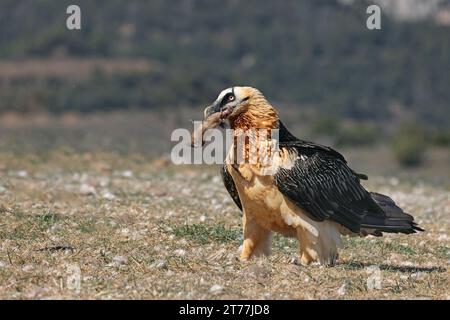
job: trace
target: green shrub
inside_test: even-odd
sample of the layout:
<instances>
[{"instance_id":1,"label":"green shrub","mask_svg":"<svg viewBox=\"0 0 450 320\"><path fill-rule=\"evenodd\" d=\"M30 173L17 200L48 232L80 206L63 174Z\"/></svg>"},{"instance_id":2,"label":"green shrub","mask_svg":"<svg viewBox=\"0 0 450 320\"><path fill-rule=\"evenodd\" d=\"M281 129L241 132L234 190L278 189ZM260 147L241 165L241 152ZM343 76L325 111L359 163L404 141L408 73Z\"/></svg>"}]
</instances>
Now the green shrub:
<instances>
[{"instance_id":1,"label":"green shrub","mask_svg":"<svg viewBox=\"0 0 450 320\"><path fill-rule=\"evenodd\" d=\"M369 146L375 144L379 138L378 130L374 125L358 124L347 128L343 128L337 132L335 140L335 144L339 146Z\"/></svg>"},{"instance_id":2,"label":"green shrub","mask_svg":"<svg viewBox=\"0 0 450 320\"><path fill-rule=\"evenodd\" d=\"M412 124L405 124L400 126L395 133L392 142L392 146L393 152L398 162L402 165L408 167L413 167L418 166L422 164L424 160L425 151L426 147L426 136L424 130L420 127L416 125Z\"/></svg>"},{"instance_id":3,"label":"green shrub","mask_svg":"<svg viewBox=\"0 0 450 320\"><path fill-rule=\"evenodd\" d=\"M431 140L432 144L436 146L443 147L449 147L450 145L450 131L448 130L440 129L442 130L438 130L432 133Z\"/></svg>"},{"instance_id":4,"label":"green shrub","mask_svg":"<svg viewBox=\"0 0 450 320\"><path fill-rule=\"evenodd\" d=\"M333 136L338 132L339 128L339 120L335 117L327 115L319 115L314 118L314 119L311 125L311 132L313 135L320 136Z\"/></svg>"}]
</instances>

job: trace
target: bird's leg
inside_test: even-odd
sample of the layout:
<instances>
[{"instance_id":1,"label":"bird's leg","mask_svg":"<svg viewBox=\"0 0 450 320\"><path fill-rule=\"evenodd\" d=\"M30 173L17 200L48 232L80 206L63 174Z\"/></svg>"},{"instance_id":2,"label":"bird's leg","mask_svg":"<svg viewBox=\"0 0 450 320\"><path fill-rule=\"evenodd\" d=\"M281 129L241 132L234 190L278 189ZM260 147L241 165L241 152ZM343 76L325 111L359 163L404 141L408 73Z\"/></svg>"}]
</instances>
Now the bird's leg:
<instances>
[{"instance_id":1,"label":"bird's leg","mask_svg":"<svg viewBox=\"0 0 450 320\"><path fill-rule=\"evenodd\" d=\"M297 228L297 236L300 243L300 261L303 265L307 265L313 262L318 261L322 265L331 266L335 265L338 255L337 247L342 245L339 232L335 224L327 221L317 225L319 233L317 236L313 235L309 231L302 228Z\"/></svg>"},{"instance_id":2,"label":"bird's leg","mask_svg":"<svg viewBox=\"0 0 450 320\"><path fill-rule=\"evenodd\" d=\"M300 260L301 264L306 266L319 259L320 252L318 252L317 244L318 238L313 235L303 228L299 227L297 230L297 237L299 241L299 250Z\"/></svg>"},{"instance_id":3,"label":"bird's leg","mask_svg":"<svg viewBox=\"0 0 450 320\"><path fill-rule=\"evenodd\" d=\"M248 260L252 256L265 255L269 255L271 251L272 232L263 228L256 222L254 218L244 212L243 217L243 224L244 240L240 257L241 260Z\"/></svg>"},{"instance_id":4,"label":"bird's leg","mask_svg":"<svg viewBox=\"0 0 450 320\"><path fill-rule=\"evenodd\" d=\"M319 239L320 241L320 250L321 254L320 257L320 261L321 265L331 266L335 265L338 258L338 247L342 247L342 242L340 232L340 227L337 223L330 221L324 221L321 228L319 232L321 235Z\"/></svg>"}]
</instances>

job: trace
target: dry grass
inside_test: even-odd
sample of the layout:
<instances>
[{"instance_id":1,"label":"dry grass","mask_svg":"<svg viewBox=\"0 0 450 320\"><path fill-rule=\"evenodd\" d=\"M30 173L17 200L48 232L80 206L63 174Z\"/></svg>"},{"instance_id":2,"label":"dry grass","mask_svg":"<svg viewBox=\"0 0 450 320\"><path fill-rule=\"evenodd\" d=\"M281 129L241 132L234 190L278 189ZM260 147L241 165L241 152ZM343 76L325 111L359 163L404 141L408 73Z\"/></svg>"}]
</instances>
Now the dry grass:
<instances>
[{"instance_id":1,"label":"dry grass","mask_svg":"<svg viewBox=\"0 0 450 320\"><path fill-rule=\"evenodd\" d=\"M391 195L401 206L413 213L427 232L411 236L389 236L382 238L346 238L339 265L332 268L315 266L303 267L295 264L296 244L294 240L275 237L273 256L244 263L236 260L241 239L239 212L226 193L214 168L166 166L165 160L152 161L142 156L121 157L109 154L68 155L54 152L45 158L0 154L0 299L78 298L97 299L125 298L129 299L156 298L219 299L324 299L379 298L398 299L419 298L450 299L448 265L450 261L449 229L450 200L448 190L424 184L413 184L393 179L374 178L369 181L368 187ZM380 289L369 289L367 280L372 276L369 266L378 266L380 270ZM80 291L76 290L74 278L79 267L81 274Z\"/></svg>"}]
</instances>

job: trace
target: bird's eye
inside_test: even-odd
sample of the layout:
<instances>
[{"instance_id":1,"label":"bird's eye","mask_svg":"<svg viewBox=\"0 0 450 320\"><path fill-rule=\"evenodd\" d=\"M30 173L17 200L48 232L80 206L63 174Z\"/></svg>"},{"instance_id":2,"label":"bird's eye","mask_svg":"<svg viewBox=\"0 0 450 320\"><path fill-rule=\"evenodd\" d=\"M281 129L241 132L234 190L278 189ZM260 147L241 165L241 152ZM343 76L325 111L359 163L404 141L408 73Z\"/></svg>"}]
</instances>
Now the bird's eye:
<instances>
[{"instance_id":1,"label":"bird's eye","mask_svg":"<svg viewBox=\"0 0 450 320\"><path fill-rule=\"evenodd\" d=\"M235 96L234 95L230 95L227 100L228 100L228 102L234 101L235 100Z\"/></svg>"}]
</instances>

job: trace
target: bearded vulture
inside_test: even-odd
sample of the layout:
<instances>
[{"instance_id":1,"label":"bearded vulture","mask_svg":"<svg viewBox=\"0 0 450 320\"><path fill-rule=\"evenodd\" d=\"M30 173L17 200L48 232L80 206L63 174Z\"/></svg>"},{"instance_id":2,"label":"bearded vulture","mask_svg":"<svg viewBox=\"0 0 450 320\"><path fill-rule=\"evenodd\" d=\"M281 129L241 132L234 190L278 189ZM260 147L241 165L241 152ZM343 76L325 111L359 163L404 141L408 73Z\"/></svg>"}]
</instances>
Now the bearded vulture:
<instances>
[{"instance_id":1,"label":"bearded vulture","mask_svg":"<svg viewBox=\"0 0 450 320\"><path fill-rule=\"evenodd\" d=\"M204 111L205 120L214 119L208 122L208 127L213 127L224 121L228 121L235 139L228 153L221 171L224 184L235 203L243 213L243 230L244 238L241 255L242 261L257 255L270 253L273 232L299 239L299 261L305 265L315 262L325 265L334 265L338 256L337 248L342 246L341 235L381 236L383 232L410 234L423 230L414 222L414 218L397 206L391 198L385 195L367 191L360 183L360 179L368 179L365 175L354 172L348 165L344 157L332 148L299 139L292 135L280 120L277 112L258 89L248 87L232 87L221 92L217 99ZM253 151L267 149L270 161L262 161L264 157L256 157L256 161L249 161ZM273 138L274 131L279 134ZM242 159L236 159L239 153Z\"/></svg>"}]
</instances>

